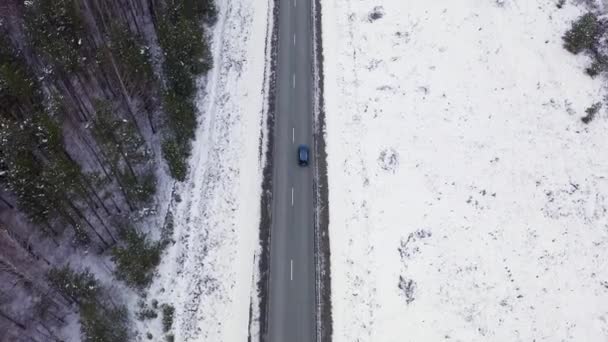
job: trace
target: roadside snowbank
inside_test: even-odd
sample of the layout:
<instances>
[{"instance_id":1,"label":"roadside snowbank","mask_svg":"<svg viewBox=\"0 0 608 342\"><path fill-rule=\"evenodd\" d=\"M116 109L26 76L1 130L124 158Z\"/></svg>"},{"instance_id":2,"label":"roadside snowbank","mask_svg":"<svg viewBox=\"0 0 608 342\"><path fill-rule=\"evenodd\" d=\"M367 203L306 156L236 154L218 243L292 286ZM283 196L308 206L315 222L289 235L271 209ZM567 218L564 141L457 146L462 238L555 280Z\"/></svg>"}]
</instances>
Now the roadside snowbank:
<instances>
[{"instance_id":1,"label":"roadside snowbank","mask_svg":"<svg viewBox=\"0 0 608 342\"><path fill-rule=\"evenodd\" d=\"M175 305L175 319L173 330L176 341L246 341L249 333L249 313L254 274L258 270L253 259L259 247L260 200L263 162L260 156L261 133L265 118L264 108L265 98L264 89L265 49L268 10L266 2L248 0L219 2L219 20L215 27L213 47L215 66L206 79L200 79L202 87L198 106L201 116L191 159L191 169L187 181L179 186L175 192L177 199L171 207L174 215L174 245L170 246L158 270L159 278L153 283L148 299ZM157 336L161 335L160 319L145 328Z\"/></svg>"},{"instance_id":2,"label":"roadside snowbank","mask_svg":"<svg viewBox=\"0 0 608 342\"><path fill-rule=\"evenodd\" d=\"M585 76L586 57L569 55L562 47L561 37L582 10L567 4L559 10L554 0L376 1L343 1L323 2L323 33L328 157L334 341L606 341L608 337L608 158L608 124L604 110L589 126L580 122L586 108L604 98L602 80Z\"/></svg>"}]
</instances>

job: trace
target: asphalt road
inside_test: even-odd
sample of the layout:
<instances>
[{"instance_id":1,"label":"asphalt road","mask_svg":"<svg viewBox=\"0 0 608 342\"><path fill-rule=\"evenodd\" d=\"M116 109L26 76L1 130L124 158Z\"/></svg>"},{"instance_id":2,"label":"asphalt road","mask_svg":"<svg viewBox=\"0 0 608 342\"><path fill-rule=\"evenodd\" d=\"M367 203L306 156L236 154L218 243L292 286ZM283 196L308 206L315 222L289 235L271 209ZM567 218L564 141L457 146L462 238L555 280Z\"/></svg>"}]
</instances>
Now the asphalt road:
<instances>
[{"instance_id":1,"label":"asphalt road","mask_svg":"<svg viewBox=\"0 0 608 342\"><path fill-rule=\"evenodd\" d=\"M312 100L312 65L313 61L312 46L312 29L311 0L276 0L280 1L276 96L277 106L275 121L275 140L273 158L273 189L272 220L270 254L270 280L268 342L315 342L315 276L314 269L313 180L312 166L300 167L297 163L297 146L305 143L312 149L312 127L313 123ZM315 163L314 156L311 152L311 163Z\"/></svg>"}]
</instances>

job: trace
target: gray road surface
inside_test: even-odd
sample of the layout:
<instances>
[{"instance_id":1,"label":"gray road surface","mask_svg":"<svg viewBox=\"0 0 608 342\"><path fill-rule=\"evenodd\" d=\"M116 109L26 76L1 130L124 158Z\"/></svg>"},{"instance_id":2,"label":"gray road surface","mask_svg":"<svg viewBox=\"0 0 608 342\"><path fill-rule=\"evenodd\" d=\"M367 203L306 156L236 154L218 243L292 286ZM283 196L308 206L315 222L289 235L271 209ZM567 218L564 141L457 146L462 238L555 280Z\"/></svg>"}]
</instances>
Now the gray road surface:
<instances>
[{"instance_id":1,"label":"gray road surface","mask_svg":"<svg viewBox=\"0 0 608 342\"><path fill-rule=\"evenodd\" d=\"M312 103L312 29L311 0L280 0L277 76L277 109L275 125L274 168L273 182L274 190L271 236L270 267L269 324L269 342L315 342L315 294L313 228L313 179L312 166L300 167L297 163L297 148L299 144L306 144L312 148L312 126L313 122ZM314 156L311 152L311 162L315 163Z\"/></svg>"}]
</instances>

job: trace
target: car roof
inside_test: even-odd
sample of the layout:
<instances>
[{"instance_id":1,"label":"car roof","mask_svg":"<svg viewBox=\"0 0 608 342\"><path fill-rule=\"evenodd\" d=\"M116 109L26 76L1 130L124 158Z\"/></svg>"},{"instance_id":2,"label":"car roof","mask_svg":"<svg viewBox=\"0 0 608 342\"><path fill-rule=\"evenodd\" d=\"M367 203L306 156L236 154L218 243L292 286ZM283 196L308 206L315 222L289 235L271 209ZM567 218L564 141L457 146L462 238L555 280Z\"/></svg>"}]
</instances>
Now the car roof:
<instances>
[{"instance_id":1,"label":"car roof","mask_svg":"<svg viewBox=\"0 0 608 342\"><path fill-rule=\"evenodd\" d=\"M302 160L308 160L308 157L309 151L306 145L301 145L298 150L299 159Z\"/></svg>"}]
</instances>

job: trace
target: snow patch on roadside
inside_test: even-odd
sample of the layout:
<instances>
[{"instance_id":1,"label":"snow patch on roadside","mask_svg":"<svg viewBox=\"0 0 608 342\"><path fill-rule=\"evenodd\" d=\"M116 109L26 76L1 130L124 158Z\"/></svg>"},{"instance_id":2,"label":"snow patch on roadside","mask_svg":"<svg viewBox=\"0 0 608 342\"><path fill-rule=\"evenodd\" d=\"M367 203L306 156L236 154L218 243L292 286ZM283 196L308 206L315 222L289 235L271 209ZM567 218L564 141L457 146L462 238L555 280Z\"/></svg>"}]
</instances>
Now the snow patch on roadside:
<instances>
[{"instance_id":1,"label":"snow patch on roadside","mask_svg":"<svg viewBox=\"0 0 608 342\"><path fill-rule=\"evenodd\" d=\"M608 337L608 229L608 165L607 114L603 112L587 126L580 122L586 108L605 97L604 80L589 78L583 71L589 62L585 56L574 56L563 50L561 37L582 10L569 4L558 10L555 1L531 0L402 1L398 0L368 1L349 0L323 3L323 29L330 219L334 341L605 341Z\"/></svg>"}]
</instances>

